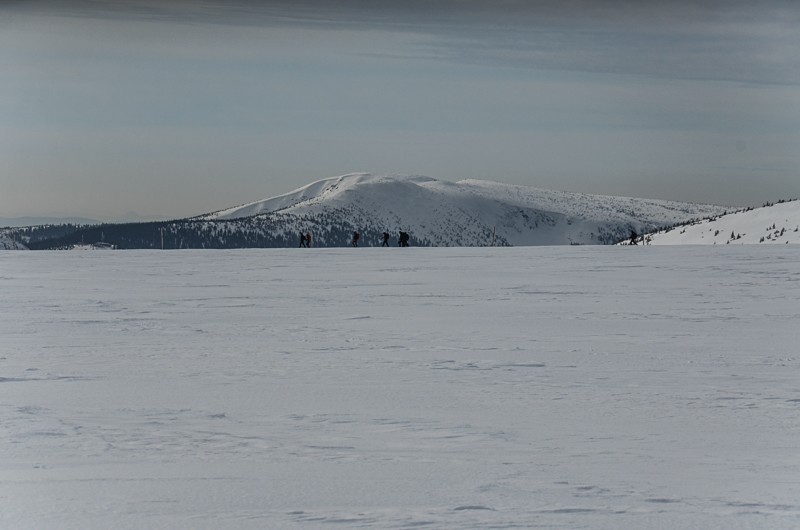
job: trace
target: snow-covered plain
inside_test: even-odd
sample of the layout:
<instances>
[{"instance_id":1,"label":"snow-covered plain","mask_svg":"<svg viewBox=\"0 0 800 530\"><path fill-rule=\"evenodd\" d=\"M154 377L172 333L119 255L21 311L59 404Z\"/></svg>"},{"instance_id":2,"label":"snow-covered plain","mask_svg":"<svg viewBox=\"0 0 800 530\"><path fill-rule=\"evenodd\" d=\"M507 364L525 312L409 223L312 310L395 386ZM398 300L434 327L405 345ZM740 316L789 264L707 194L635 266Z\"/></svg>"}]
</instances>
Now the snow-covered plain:
<instances>
[{"instance_id":1,"label":"snow-covered plain","mask_svg":"<svg viewBox=\"0 0 800 530\"><path fill-rule=\"evenodd\" d=\"M0 527L17 529L260 528L796 528L800 527L800 248L784 246L455 248L82 252L0 252Z\"/></svg>"}]
</instances>

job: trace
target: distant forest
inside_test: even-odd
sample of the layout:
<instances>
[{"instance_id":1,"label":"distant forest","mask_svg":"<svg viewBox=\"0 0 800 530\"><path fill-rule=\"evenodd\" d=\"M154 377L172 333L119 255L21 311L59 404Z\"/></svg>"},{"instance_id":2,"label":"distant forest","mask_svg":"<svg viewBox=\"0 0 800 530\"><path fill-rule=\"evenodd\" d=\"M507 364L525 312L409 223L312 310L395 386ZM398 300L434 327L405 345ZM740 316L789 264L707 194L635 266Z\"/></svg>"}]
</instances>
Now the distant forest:
<instances>
[{"instance_id":1,"label":"distant forest","mask_svg":"<svg viewBox=\"0 0 800 530\"><path fill-rule=\"evenodd\" d=\"M348 224L331 224L307 215L301 218L279 219L266 216L231 220L201 220L191 219L175 221L89 225L49 225L12 229L14 237L32 250L68 249L78 245L102 245L120 249L224 249L247 248L276 248L299 247L301 233L311 232L312 238L312 247L341 247L349 245L355 228ZM381 244L383 229L359 229L361 246L377 246ZM412 233L410 243L414 246L431 246L430 241L415 239ZM391 244L397 245L397 234L392 234Z\"/></svg>"}]
</instances>

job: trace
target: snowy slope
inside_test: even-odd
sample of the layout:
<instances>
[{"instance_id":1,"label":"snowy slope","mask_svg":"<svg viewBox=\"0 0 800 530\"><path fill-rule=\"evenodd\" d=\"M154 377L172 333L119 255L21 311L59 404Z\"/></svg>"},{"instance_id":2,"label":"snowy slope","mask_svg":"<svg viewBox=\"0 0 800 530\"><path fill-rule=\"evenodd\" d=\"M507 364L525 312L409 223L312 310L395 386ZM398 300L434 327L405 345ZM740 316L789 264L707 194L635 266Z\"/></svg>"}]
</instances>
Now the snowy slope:
<instances>
[{"instance_id":1,"label":"snowy slope","mask_svg":"<svg viewBox=\"0 0 800 530\"><path fill-rule=\"evenodd\" d=\"M25 246L11 238L7 234L0 231L0 250L24 250L27 248Z\"/></svg>"},{"instance_id":2,"label":"snowy slope","mask_svg":"<svg viewBox=\"0 0 800 530\"><path fill-rule=\"evenodd\" d=\"M0 252L0 529L43 530L482 529L486 528L776 530L800 529L800 357L797 353L800 288L800 246L580 247L361 249L84 252Z\"/></svg>"},{"instance_id":3,"label":"snowy slope","mask_svg":"<svg viewBox=\"0 0 800 530\"><path fill-rule=\"evenodd\" d=\"M269 216L271 222L283 226L287 233L303 232L310 223L315 227L343 226L368 234L367 244L374 244L382 230L394 234L399 230L409 231L419 243L440 246L589 244L613 243L627 236L632 229L641 232L722 213L726 207L643 199L590 195L555 191L476 180L467 180L453 183L422 176L377 175L361 173L320 180L287 194L202 216L198 220L230 220L261 215Z\"/></svg>"},{"instance_id":4,"label":"snowy slope","mask_svg":"<svg viewBox=\"0 0 800 530\"><path fill-rule=\"evenodd\" d=\"M698 244L800 244L800 201L792 201L725 215L667 231L663 231L650 235L650 244L657 245Z\"/></svg>"}]
</instances>

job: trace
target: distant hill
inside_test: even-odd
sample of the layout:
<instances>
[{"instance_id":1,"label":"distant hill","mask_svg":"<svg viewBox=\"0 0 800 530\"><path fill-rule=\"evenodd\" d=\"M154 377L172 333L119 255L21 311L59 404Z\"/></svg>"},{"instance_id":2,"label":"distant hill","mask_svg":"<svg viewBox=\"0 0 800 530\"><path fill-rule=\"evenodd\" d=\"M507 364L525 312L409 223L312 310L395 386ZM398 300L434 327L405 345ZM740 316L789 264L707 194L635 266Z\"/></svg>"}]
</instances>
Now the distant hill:
<instances>
[{"instance_id":1,"label":"distant hill","mask_svg":"<svg viewBox=\"0 0 800 530\"><path fill-rule=\"evenodd\" d=\"M646 237L650 244L657 245L735 244L800 244L800 200L794 200L741 211L711 218L651 234Z\"/></svg>"},{"instance_id":2,"label":"distant hill","mask_svg":"<svg viewBox=\"0 0 800 530\"><path fill-rule=\"evenodd\" d=\"M375 244L384 230L396 235L399 230L407 231L420 243L439 246L526 245L611 244L629 236L631 230L644 231L725 212L723 206L563 192L477 180L467 180L454 183L423 176L396 176L365 174L352 174L317 181L287 194L200 216L198 220L230 220L259 217L278 222L291 234L307 229L321 233L325 244L342 244L326 237L326 229L337 225L367 234L367 244Z\"/></svg>"},{"instance_id":3,"label":"distant hill","mask_svg":"<svg viewBox=\"0 0 800 530\"><path fill-rule=\"evenodd\" d=\"M299 233L311 232L313 246L332 247L348 245L354 231L361 233L361 246L378 246L384 230L391 235L390 243L396 246L399 230L410 233L412 246L446 246L612 244L629 237L632 230L639 233L724 213L728 209L722 206L563 192L477 180L449 182L422 176L395 176L358 173L319 180L289 193L187 219L158 222L115 224L42 230L32 229L19 232L17 237L32 249L69 248L77 244L105 243L120 248L228 248L299 246Z\"/></svg>"}]
</instances>

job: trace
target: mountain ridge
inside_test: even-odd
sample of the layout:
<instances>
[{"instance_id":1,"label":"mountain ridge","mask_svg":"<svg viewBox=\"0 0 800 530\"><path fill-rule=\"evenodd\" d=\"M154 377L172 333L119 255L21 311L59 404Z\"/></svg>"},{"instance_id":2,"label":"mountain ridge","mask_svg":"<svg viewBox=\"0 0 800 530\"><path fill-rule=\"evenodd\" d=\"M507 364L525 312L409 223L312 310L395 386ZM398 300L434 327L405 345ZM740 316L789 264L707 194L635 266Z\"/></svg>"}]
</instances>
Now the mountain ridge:
<instances>
[{"instance_id":1,"label":"mountain ridge","mask_svg":"<svg viewBox=\"0 0 800 530\"><path fill-rule=\"evenodd\" d=\"M729 208L724 206L558 191L473 179L451 182L420 175L386 175L367 173L352 173L315 181L287 193L190 218L170 221L122 224L105 224L92 227L54 227L16 231L16 238L32 249L72 248L79 243L99 242L118 248L232 248L299 246L300 234L311 233L313 246L332 247L349 245L353 232L360 232L362 246L380 246L383 232L391 234L390 244L395 245L399 231L409 232L412 246L503 246L613 244L630 237L631 231L639 234L725 213Z\"/></svg>"},{"instance_id":2,"label":"mountain ridge","mask_svg":"<svg viewBox=\"0 0 800 530\"><path fill-rule=\"evenodd\" d=\"M689 220L723 213L728 207L670 201L566 192L471 179L451 182L420 175L383 175L367 173L355 173L319 180L285 194L198 216L197 220L232 220L263 216L273 216L291 219L326 217L336 218L337 222L351 225L354 231L368 230L373 226L377 232L404 230L437 246L479 246L489 244L519 245L560 244L610 244L627 237L631 231L643 232ZM349 213L352 219L340 218ZM308 219L313 226L318 222Z\"/></svg>"}]
</instances>

